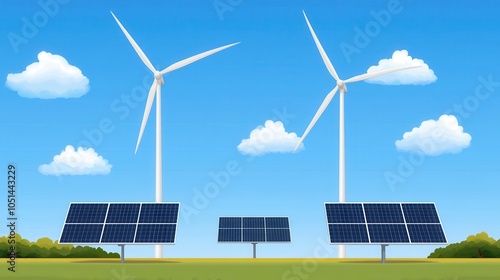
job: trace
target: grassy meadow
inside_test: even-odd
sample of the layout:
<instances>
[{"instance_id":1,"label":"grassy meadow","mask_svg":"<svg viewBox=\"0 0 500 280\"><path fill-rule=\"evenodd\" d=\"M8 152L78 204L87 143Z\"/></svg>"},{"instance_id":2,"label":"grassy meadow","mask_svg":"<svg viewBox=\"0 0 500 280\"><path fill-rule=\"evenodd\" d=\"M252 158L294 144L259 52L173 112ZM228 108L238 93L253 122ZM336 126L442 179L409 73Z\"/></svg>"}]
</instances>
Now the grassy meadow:
<instances>
[{"instance_id":1,"label":"grassy meadow","mask_svg":"<svg viewBox=\"0 0 500 280\"><path fill-rule=\"evenodd\" d=\"M122 264L116 259L17 259L16 272L9 272L7 259L2 259L3 268L0 272L0 279L47 280L91 280L139 280L143 279L162 280L175 280L179 279L200 280L233 280L255 280L260 279L299 280L329 279L342 280L374 279L382 280L500 280L500 260L496 259L388 259L387 263L381 264L379 259L218 259L126 259L126 263Z\"/></svg>"}]
</instances>

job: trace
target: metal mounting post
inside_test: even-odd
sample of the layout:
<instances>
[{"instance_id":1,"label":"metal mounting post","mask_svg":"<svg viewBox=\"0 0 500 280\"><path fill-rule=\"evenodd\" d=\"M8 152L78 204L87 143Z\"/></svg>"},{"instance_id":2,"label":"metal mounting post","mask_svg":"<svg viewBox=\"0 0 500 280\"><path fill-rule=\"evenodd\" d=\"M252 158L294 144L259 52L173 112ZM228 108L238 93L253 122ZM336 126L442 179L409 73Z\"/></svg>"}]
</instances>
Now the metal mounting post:
<instances>
[{"instance_id":1,"label":"metal mounting post","mask_svg":"<svg viewBox=\"0 0 500 280\"><path fill-rule=\"evenodd\" d=\"M381 244L381 262L384 263L386 262L386 247L390 245L385 244Z\"/></svg>"},{"instance_id":2,"label":"metal mounting post","mask_svg":"<svg viewBox=\"0 0 500 280\"><path fill-rule=\"evenodd\" d=\"M125 245L123 245L125 244L117 245L121 247L121 263L124 263L125 251L124 249Z\"/></svg>"}]
</instances>

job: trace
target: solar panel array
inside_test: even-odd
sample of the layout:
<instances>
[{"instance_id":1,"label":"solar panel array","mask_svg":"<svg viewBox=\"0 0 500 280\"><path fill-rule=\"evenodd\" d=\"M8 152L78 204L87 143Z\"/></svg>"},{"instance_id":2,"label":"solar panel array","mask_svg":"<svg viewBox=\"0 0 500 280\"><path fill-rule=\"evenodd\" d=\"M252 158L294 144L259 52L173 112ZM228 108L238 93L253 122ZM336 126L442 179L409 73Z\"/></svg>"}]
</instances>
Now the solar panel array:
<instances>
[{"instance_id":1,"label":"solar panel array","mask_svg":"<svg viewBox=\"0 0 500 280\"><path fill-rule=\"evenodd\" d=\"M59 243L82 244L170 244L175 243L176 230L179 210L179 203L71 203L61 235Z\"/></svg>"},{"instance_id":2,"label":"solar panel array","mask_svg":"<svg viewBox=\"0 0 500 280\"><path fill-rule=\"evenodd\" d=\"M325 207L331 244L362 244L366 243L383 244L438 244L447 243L446 237L434 203L325 203Z\"/></svg>"},{"instance_id":3,"label":"solar panel array","mask_svg":"<svg viewBox=\"0 0 500 280\"><path fill-rule=\"evenodd\" d=\"M288 217L220 217L219 221L218 242L245 242L249 243L272 242L291 242L291 237Z\"/></svg>"}]
</instances>

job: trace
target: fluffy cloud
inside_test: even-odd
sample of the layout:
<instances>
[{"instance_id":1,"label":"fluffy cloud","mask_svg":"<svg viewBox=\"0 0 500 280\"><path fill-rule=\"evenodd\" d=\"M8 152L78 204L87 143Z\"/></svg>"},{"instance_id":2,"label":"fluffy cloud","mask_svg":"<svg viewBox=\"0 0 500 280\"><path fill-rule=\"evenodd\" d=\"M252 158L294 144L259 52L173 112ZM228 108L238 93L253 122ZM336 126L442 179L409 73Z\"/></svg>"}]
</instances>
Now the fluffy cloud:
<instances>
[{"instance_id":1,"label":"fluffy cloud","mask_svg":"<svg viewBox=\"0 0 500 280\"><path fill-rule=\"evenodd\" d=\"M39 172L45 175L105 175L110 173L112 166L107 160L100 156L91 148L85 148L79 147L76 151L73 146L69 145L58 155L54 156L52 163L40 165L39 168Z\"/></svg>"},{"instance_id":2,"label":"fluffy cloud","mask_svg":"<svg viewBox=\"0 0 500 280\"><path fill-rule=\"evenodd\" d=\"M447 153L459 153L470 145L471 135L463 131L463 127L458 125L458 122L455 116L451 115L443 115L437 120L432 120L423 121L420 126L412 129L412 131L404 133L403 137L404 138L395 142L397 149L403 151L420 153L431 156L435 156Z\"/></svg>"},{"instance_id":3,"label":"fluffy cloud","mask_svg":"<svg viewBox=\"0 0 500 280\"><path fill-rule=\"evenodd\" d=\"M296 146L300 139L296 133L289 133L285 131L285 127L281 121L274 122L270 120L267 120L264 126L259 126L250 132L250 138L242 140L240 144L237 147L238 151L243 154L252 156L263 155L267 153L293 153ZM298 151L304 148L302 143L298 150Z\"/></svg>"},{"instance_id":4,"label":"fluffy cloud","mask_svg":"<svg viewBox=\"0 0 500 280\"><path fill-rule=\"evenodd\" d=\"M400 67L411 66L422 66L419 67L379 76L365 81L369 83L388 85L423 85L435 82L437 79L432 69L420 59L414 58L408 55L408 50L398 50L393 53L392 58L380 60L378 66L372 66L368 69L367 73Z\"/></svg>"},{"instance_id":5,"label":"fluffy cloud","mask_svg":"<svg viewBox=\"0 0 500 280\"><path fill-rule=\"evenodd\" d=\"M83 96L89 91L89 79L83 75L80 69L69 64L65 58L61 56L42 51L38 55L38 61L28 65L22 73L7 74L6 86L12 90L17 92L21 97L32 98L50 99L57 98L75 98Z\"/></svg>"}]
</instances>

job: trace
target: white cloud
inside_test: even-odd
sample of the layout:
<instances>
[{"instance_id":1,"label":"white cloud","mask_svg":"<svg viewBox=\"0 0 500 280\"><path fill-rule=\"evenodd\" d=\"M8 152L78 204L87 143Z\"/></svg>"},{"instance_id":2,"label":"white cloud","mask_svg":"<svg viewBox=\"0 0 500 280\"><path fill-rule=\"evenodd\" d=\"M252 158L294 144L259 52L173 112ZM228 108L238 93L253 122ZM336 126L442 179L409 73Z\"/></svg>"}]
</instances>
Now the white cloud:
<instances>
[{"instance_id":1,"label":"white cloud","mask_svg":"<svg viewBox=\"0 0 500 280\"><path fill-rule=\"evenodd\" d=\"M416 68L404 70L379 76L365 81L369 83L388 85L423 85L432 83L438 80L433 71L423 60L410 57L407 50L397 50L393 53L392 58L380 60L378 66L372 66L368 69L367 73L400 67L411 66L422 66Z\"/></svg>"},{"instance_id":2,"label":"white cloud","mask_svg":"<svg viewBox=\"0 0 500 280\"><path fill-rule=\"evenodd\" d=\"M28 65L22 73L12 73L7 75L6 86L12 90L18 92L19 96L29 98L53 99L54 98L76 98L85 95L89 90L89 79L83 75L80 69L69 64L65 58L61 56L42 51L38 55L38 61Z\"/></svg>"},{"instance_id":3,"label":"white cloud","mask_svg":"<svg viewBox=\"0 0 500 280\"><path fill-rule=\"evenodd\" d=\"M91 148L85 148L79 147L76 151L73 146L69 145L58 155L54 156L52 163L40 165L39 168L39 172L45 175L105 175L110 173L112 166L107 160L100 156Z\"/></svg>"},{"instance_id":4,"label":"white cloud","mask_svg":"<svg viewBox=\"0 0 500 280\"><path fill-rule=\"evenodd\" d=\"M290 133L286 132L283 123L279 121L274 122L270 120L266 120L265 126L259 126L250 132L250 138L242 140L240 144L237 147L238 151L243 154L252 156L263 155L267 153L293 153L296 146L300 139L296 133ZM298 150L298 151L304 148L302 143Z\"/></svg>"},{"instance_id":5,"label":"white cloud","mask_svg":"<svg viewBox=\"0 0 500 280\"><path fill-rule=\"evenodd\" d=\"M463 131L463 127L458 125L458 122L456 117L452 115L443 115L437 120L432 120L423 121L420 126L412 129L412 131L404 133L403 137L404 138L395 142L397 149L403 151L420 153L431 156L435 156L447 153L459 153L470 145L471 135Z\"/></svg>"}]
</instances>

